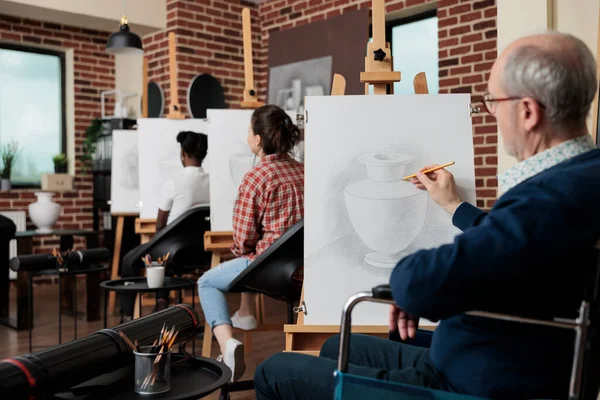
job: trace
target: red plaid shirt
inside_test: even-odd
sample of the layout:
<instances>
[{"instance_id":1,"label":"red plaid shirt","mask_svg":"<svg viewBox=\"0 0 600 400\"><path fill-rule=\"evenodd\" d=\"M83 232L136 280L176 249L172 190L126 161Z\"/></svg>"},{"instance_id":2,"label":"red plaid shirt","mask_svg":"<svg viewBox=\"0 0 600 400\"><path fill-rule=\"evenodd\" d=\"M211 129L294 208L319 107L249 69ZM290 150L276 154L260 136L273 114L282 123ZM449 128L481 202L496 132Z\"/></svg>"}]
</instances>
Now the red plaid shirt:
<instances>
[{"instance_id":1,"label":"red plaid shirt","mask_svg":"<svg viewBox=\"0 0 600 400\"><path fill-rule=\"evenodd\" d=\"M289 155L275 154L264 157L261 162L246 174L240 186L233 213L233 235L234 243L231 248L236 257L244 257L253 260L263 252L287 230L303 218L304 208L304 165L294 160Z\"/></svg>"}]
</instances>

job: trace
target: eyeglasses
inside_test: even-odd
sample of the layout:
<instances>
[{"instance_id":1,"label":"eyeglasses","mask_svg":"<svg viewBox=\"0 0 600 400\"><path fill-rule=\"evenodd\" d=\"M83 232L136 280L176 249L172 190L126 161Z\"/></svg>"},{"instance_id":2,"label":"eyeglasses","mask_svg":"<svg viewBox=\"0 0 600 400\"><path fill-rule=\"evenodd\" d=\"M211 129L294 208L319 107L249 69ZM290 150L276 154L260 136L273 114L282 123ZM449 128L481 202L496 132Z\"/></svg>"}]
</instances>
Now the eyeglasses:
<instances>
[{"instance_id":1,"label":"eyeglasses","mask_svg":"<svg viewBox=\"0 0 600 400\"><path fill-rule=\"evenodd\" d=\"M491 98L491 97L490 93L486 92L483 97L483 98L482 102L485 109L489 114L494 115L496 111L495 106L494 108L494 103L498 102L515 100L519 100L525 97L517 97L495 98L497 99ZM539 102L537 102L538 104L541 108L545 108L545 106Z\"/></svg>"}]
</instances>

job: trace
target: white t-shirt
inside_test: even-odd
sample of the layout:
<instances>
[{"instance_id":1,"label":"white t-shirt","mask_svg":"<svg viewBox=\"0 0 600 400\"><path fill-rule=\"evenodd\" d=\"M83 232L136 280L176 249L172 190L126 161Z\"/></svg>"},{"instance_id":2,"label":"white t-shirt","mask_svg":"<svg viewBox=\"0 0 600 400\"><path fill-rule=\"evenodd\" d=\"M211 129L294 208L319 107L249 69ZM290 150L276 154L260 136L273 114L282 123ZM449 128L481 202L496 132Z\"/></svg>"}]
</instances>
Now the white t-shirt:
<instances>
[{"instance_id":1,"label":"white t-shirt","mask_svg":"<svg viewBox=\"0 0 600 400\"><path fill-rule=\"evenodd\" d=\"M164 211L170 211L167 222L169 224L191 208L204 205L209 205L209 174L204 172L201 167L190 166L183 168L183 174L177 178L167 180L163 185L161 200L159 204L159 208Z\"/></svg>"}]
</instances>

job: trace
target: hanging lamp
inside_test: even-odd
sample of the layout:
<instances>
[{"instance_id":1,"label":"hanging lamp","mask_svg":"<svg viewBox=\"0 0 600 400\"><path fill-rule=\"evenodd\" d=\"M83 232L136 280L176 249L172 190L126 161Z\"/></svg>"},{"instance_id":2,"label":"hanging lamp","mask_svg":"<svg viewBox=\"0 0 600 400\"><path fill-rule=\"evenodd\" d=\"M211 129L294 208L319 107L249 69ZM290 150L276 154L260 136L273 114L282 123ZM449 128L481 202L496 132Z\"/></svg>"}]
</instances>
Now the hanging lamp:
<instances>
[{"instance_id":1,"label":"hanging lamp","mask_svg":"<svg viewBox=\"0 0 600 400\"><path fill-rule=\"evenodd\" d=\"M130 31L126 15L126 4L124 0L124 14L121 19L119 31L111 34L108 39L106 49L107 52L113 54L139 54L143 53L142 41L140 37L134 33Z\"/></svg>"}]
</instances>

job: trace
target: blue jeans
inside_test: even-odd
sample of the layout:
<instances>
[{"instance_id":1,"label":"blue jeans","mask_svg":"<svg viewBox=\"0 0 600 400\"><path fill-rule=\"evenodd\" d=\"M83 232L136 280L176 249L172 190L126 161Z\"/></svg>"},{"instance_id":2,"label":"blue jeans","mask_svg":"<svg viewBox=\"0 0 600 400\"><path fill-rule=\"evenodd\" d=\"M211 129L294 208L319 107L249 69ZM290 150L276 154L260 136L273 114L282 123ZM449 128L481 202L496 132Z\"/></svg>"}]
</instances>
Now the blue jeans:
<instances>
[{"instance_id":1,"label":"blue jeans","mask_svg":"<svg viewBox=\"0 0 600 400\"><path fill-rule=\"evenodd\" d=\"M336 368L339 346L339 336L333 336L325 342L318 357L294 353L281 353L273 355L257 367L254 379L257 400L331 400L334 394L334 377L333 373ZM348 374L436 389L449 390L444 379L429 362L428 349L366 335L353 334L350 345Z\"/></svg>"},{"instance_id":2,"label":"blue jeans","mask_svg":"<svg viewBox=\"0 0 600 400\"><path fill-rule=\"evenodd\" d=\"M250 263L249 259L241 257L222 263L203 274L198 281L198 290L200 302L204 313L206 322L208 322L212 328L219 325L226 324L232 325L229 313L227 302L224 294L230 285L241 272L245 270Z\"/></svg>"}]
</instances>

